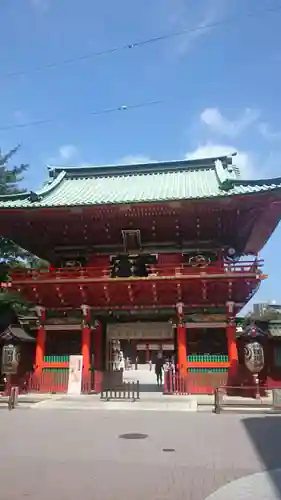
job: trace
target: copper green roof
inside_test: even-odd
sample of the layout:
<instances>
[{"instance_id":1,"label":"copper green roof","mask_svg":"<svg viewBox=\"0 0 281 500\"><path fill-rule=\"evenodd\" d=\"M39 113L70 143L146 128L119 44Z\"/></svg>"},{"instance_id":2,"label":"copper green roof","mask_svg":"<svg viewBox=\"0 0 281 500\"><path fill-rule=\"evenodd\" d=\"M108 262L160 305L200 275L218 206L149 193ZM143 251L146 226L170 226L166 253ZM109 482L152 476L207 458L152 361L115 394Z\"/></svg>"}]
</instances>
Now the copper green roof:
<instances>
[{"instance_id":1,"label":"copper green roof","mask_svg":"<svg viewBox=\"0 0 281 500\"><path fill-rule=\"evenodd\" d=\"M281 320L278 324L274 324L270 322L269 327L268 327L270 335L273 337L281 337Z\"/></svg>"},{"instance_id":2,"label":"copper green roof","mask_svg":"<svg viewBox=\"0 0 281 500\"><path fill-rule=\"evenodd\" d=\"M239 171L232 163L232 157L218 157L205 159L141 164L75 168L71 167L49 167L49 183L40 191L8 196L0 196L0 208L26 208L64 206L78 206L110 204L139 203L226 197L236 195L244 195L281 189L281 179L257 180L244 181L240 179Z\"/></svg>"}]
</instances>

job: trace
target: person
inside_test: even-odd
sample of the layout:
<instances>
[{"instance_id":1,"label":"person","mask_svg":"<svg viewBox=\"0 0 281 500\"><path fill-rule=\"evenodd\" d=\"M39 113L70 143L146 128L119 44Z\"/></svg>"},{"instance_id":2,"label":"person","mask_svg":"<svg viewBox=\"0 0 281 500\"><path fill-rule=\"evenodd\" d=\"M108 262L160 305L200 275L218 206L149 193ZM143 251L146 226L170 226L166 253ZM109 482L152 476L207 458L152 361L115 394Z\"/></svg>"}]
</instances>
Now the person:
<instances>
[{"instance_id":1,"label":"person","mask_svg":"<svg viewBox=\"0 0 281 500\"><path fill-rule=\"evenodd\" d=\"M120 351L119 358L119 369L120 371L124 371L125 369L125 360L124 358L123 353L124 352Z\"/></svg>"},{"instance_id":2,"label":"person","mask_svg":"<svg viewBox=\"0 0 281 500\"><path fill-rule=\"evenodd\" d=\"M158 353L155 365L155 372L157 380L157 384L159 388L162 384L163 376L163 358L161 353Z\"/></svg>"},{"instance_id":3,"label":"person","mask_svg":"<svg viewBox=\"0 0 281 500\"><path fill-rule=\"evenodd\" d=\"M129 359L128 355L125 359L125 370L128 370L129 368Z\"/></svg>"}]
</instances>

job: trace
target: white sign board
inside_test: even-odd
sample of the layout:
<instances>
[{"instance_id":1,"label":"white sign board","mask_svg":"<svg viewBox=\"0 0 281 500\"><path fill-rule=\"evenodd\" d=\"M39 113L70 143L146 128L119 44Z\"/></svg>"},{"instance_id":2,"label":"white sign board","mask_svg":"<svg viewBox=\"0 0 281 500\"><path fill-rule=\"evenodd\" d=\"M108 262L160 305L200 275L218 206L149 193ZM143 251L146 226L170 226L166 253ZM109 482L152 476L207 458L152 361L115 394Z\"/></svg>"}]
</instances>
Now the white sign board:
<instances>
[{"instance_id":1,"label":"white sign board","mask_svg":"<svg viewBox=\"0 0 281 500\"><path fill-rule=\"evenodd\" d=\"M83 356L81 355L71 355L69 359L69 372L68 389L67 393L70 395L80 395L81 393L82 381L82 376Z\"/></svg>"},{"instance_id":2,"label":"white sign board","mask_svg":"<svg viewBox=\"0 0 281 500\"><path fill-rule=\"evenodd\" d=\"M161 339L166 340L174 338L173 327L172 323L166 322L152 322L137 322L133 323L109 323L107 326L107 340L116 339L132 339L159 340Z\"/></svg>"}]
</instances>

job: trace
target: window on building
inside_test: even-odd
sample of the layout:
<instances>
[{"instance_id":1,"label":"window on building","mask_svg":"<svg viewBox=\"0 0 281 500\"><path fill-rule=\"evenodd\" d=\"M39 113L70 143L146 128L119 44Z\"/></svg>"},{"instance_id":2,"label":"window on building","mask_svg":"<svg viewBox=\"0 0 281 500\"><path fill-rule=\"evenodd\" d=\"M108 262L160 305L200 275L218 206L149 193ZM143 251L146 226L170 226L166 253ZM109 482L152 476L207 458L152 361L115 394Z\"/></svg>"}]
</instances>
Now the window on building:
<instances>
[{"instance_id":1,"label":"window on building","mask_svg":"<svg viewBox=\"0 0 281 500\"><path fill-rule=\"evenodd\" d=\"M111 269L110 276L113 278L120 277L118 278L137 277L148 277L151 272L151 266L156 264L157 259L156 255L144 254L138 255L120 255L111 257Z\"/></svg>"}]
</instances>

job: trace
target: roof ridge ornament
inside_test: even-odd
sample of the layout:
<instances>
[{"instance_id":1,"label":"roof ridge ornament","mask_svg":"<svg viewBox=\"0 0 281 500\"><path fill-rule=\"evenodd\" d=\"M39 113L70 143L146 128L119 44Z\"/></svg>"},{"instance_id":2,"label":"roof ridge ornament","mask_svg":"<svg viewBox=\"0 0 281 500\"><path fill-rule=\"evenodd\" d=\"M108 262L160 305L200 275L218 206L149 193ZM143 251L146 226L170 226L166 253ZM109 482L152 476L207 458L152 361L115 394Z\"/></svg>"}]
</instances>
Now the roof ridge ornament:
<instances>
[{"instance_id":1,"label":"roof ridge ornament","mask_svg":"<svg viewBox=\"0 0 281 500\"><path fill-rule=\"evenodd\" d=\"M32 191L29 192L29 198L28 196L29 201L33 202L31 203L38 202L42 199L41 198L36 192Z\"/></svg>"},{"instance_id":2,"label":"roof ridge ornament","mask_svg":"<svg viewBox=\"0 0 281 500\"><path fill-rule=\"evenodd\" d=\"M229 190L233 187L234 181L239 180L241 175L239 167L233 165L232 158L238 154L234 153L231 155L226 157L226 161L222 158L218 158L215 162L215 168L217 176L221 189L225 190Z\"/></svg>"},{"instance_id":3,"label":"roof ridge ornament","mask_svg":"<svg viewBox=\"0 0 281 500\"><path fill-rule=\"evenodd\" d=\"M225 170L227 170L220 159L217 159L215 162L215 168L216 172L219 182L219 184L223 184L227 179L228 177Z\"/></svg>"}]
</instances>

